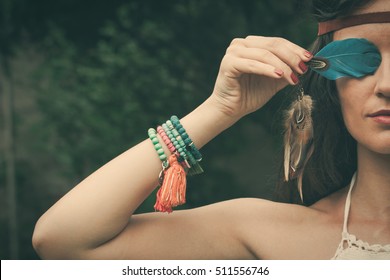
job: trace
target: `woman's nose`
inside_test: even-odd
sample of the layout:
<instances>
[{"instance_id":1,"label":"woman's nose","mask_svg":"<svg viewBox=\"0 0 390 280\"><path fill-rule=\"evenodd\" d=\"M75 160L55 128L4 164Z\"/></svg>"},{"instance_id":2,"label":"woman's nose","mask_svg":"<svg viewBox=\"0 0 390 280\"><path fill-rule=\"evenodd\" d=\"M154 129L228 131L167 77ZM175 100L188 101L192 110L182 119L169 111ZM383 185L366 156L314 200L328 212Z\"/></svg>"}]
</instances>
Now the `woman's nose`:
<instances>
[{"instance_id":1,"label":"woman's nose","mask_svg":"<svg viewBox=\"0 0 390 280\"><path fill-rule=\"evenodd\" d=\"M382 56L382 61L378 69L376 74L378 78L376 89L376 91L377 95L386 97L390 98L390 54L388 54Z\"/></svg>"}]
</instances>

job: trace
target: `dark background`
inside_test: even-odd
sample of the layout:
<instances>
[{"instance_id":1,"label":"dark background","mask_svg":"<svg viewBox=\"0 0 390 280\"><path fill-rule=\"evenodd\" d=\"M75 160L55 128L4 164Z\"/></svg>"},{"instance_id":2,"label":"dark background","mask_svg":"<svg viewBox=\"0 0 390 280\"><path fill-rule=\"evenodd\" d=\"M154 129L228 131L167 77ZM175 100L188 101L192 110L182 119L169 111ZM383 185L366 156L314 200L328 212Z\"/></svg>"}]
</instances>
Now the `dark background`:
<instances>
[{"instance_id":1,"label":"dark background","mask_svg":"<svg viewBox=\"0 0 390 280\"><path fill-rule=\"evenodd\" d=\"M30 243L35 222L53 204L83 178L112 158L147 137L147 129L165 121L173 114L182 117L206 99L212 91L221 58L232 39L249 35L276 36L284 37L306 48L315 37L316 25L308 14L305 1L291 0L235 0L142 1L128 0L0 0L0 255L1 259L38 259ZM189 179L186 207L194 207L226 199L249 196L271 198L280 160L282 134L280 119L289 95L287 90L280 93L261 110L248 116L202 149L205 173ZM153 195L140 208L138 212L153 211Z\"/></svg>"}]
</instances>

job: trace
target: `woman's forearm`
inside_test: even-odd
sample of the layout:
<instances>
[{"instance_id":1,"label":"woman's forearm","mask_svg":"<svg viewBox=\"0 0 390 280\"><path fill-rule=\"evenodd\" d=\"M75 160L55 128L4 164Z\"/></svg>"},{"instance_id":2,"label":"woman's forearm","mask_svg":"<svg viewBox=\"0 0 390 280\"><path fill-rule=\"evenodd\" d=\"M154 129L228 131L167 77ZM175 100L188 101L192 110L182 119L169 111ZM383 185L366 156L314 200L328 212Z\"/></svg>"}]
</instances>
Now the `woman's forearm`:
<instances>
[{"instance_id":1,"label":"woman's forearm","mask_svg":"<svg viewBox=\"0 0 390 280\"><path fill-rule=\"evenodd\" d=\"M65 250L86 250L94 248L111 239L121 232L127 225L132 214L143 201L147 198L157 185L158 175L161 170L161 162L150 140L146 139L109 162L81 182L45 213L37 223L33 238L35 246L39 253L42 239L47 243L54 242ZM197 147L200 148L217 135L236 121L216 108L211 97L180 121L185 128Z\"/></svg>"}]
</instances>

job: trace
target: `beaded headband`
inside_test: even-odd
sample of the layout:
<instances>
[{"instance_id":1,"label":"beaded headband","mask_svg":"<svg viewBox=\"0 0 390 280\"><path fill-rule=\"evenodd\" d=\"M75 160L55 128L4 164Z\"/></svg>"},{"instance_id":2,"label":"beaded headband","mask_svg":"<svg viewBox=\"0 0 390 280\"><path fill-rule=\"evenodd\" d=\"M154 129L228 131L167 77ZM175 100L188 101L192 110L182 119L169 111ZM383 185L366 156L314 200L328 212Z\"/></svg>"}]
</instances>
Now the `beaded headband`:
<instances>
[{"instance_id":1,"label":"beaded headband","mask_svg":"<svg viewBox=\"0 0 390 280\"><path fill-rule=\"evenodd\" d=\"M318 23L318 36L334 31L342 29L347 27L364 24L375 23L390 23L390 11L385 12L378 12L362 14L343 17L331 20Z\"/></svg>"}]
</instances>

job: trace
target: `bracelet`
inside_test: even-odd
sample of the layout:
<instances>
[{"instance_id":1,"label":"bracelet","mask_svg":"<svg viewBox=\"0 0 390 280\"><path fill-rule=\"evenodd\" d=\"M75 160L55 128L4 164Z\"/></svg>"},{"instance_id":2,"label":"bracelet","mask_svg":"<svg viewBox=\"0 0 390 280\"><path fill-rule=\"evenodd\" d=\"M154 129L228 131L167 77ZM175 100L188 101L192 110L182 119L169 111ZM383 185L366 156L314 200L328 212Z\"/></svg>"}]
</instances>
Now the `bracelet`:
<instances>
[{"instance_id":1,"label":"bracelet","mask_svg":"<svg viewBox=\"0 0 390 280\"><path fill-rule=\"evenodd\" d=\"M153 128L149 128L148 133L148 135L153 144L156 151L161 161L167 161L167 157L158 139L156 130Z\"/></svg>"},{"instance_id":2,"label":"bracelet","mask_svg":"<svg viewBox=\"0 0 390 280\"><path fill-rule=\"evenodd\" d=\"M176 151L176 149L171 141L167 135L162 127L163 126L158 126L157 129L157 131L160 136L168 148L171 153L174 154Z\"/></svg>"},{"instance_id":3,"label":"bracelet","mask_svg":"<svg viewBox=\"0 0 390 280\"><path fill-rule=\"evenodd\" d=\"M175 148L177 153L179 154L179 162L185 162L186 166L189 168L191 167L188 161L188 158L186 153L180 145L178 141L174 137L172 132L166 123L165 123L161 125L163 129L170 140Z\"/></svg>"},{"instance_id":4,"label":"bracelet","mask_svg":"<svg viewBox=\"0 0 390 280\"><path fill-rule=\"evenodd\" d=\"M156 130L153 128L148 129L148 135L153 144L156 151L159 157L162 162L162 169L159 175L159 185L160 187L156 195L156 201L154 207L156 211L171 213L173 207L184 204L186 200L185 196L186 190L186 173L183 167L178 163L177 159L176 154L172 154L168 159L158 139ZM166 137L162 137L165 143L167 135Z\"/></svg>"},{"instance_id":5,"label":"bracelet","mask_svg":"<svg viewBox=\"0 0 390 280\"><path fill-rule=\"evenodd\" d=\"M181 124L179 119L177 116L173 115L170 120L171 120L172 123L181 136L183 140L186 145L187 149L193 156L197 161L201 161L202 160L202 156L200 152L196 147L193 142L184 128Z\"/></svg>"},{"instance_id":6,"label":"bracelet","mask_svg":"<svg viewBox=\"0 0 390 280\"><path fill-rule=\"evenodd\" d=\"M178 132L174 127L171 121L169 119L166 123L168 128L172 133L173 137L173 141L177 141L180 147L184 152L188 160L190 165L190 169L188 171L188 175L194 175L199 174L203 172L202 168L198 162L188 150L187 151L186 145Z\"/></svg>"},{"instance_id":7,"label":"bracelet","mask_svg":"<svg viewBox=\"0 0 390 280\"><path fill-rule=\"evenodd\" d=\"M199 163L202 158L201 154L176 116L173 116L160 126L157 127L157 131L153 128L148 129L148 135L153 144L159 158L162 162L162 169L159 175L159 189L156 195L156 202L153 208L157 211L170 213L174 207L185 203L186 199L185 195L186 191L186 175L202 174L203 170ZM159 141L157 134L160 136L164 143L172 154L168 158L163 149Z\"/></svg>"},{"instance_id":8,"label":"bracelet","mask_svg":"<svg viewBox=\"0 0 390 280\"><path fill-rule=\"evenodd\" d=\"M166 123L168 128L169 128L172 133L174 140L176 140L180 147L184 152L186 155L191 167L196 164L196 160L195 159L192 155L193 154L189 153L183 140L178 132L174 127L171 121L169 119Z\"/></svg>"}]
</instances>

